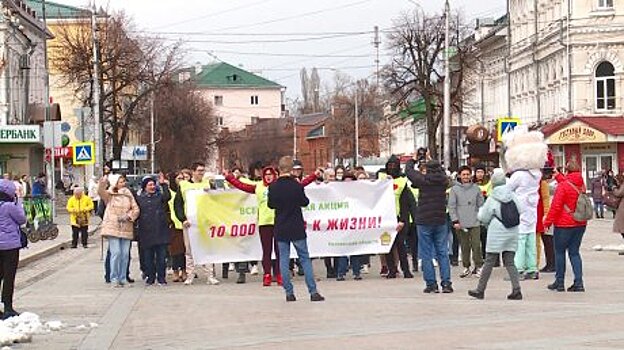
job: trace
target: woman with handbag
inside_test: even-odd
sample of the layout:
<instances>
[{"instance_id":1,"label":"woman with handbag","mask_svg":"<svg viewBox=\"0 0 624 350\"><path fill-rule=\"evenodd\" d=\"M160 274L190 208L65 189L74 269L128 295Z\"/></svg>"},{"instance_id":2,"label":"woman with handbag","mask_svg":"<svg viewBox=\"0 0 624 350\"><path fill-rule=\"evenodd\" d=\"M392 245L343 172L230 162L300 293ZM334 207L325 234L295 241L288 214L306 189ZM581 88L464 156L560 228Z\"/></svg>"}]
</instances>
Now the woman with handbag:
<instances>
[{"instance_id":1,"label":"woman with handbag","mask_svg":"<svg viewBox=\"0 0 624 350\"><path fill-rule=\"evenodd\" d=\"M87 249L88 232L88 228L91 212L94 208L94 204L92 200L89 196L84 195L84 190L80 187L75 187L73 190L73 196L68 199L67 206L67 210L70 215L70 222L72 230L72 241L71 248L77 248L79 233L80 235L82 247Z\"/></svg>"},{"instance_id":2,"label":"woman with handbag","mask_svg":"<svg viewBox=\"0 0 624 350\"><path fill-rule=\"evenodd\" d=\"M23 208L16 201L16 189L14 183L8 180L0 179L0 268L2 272L0 279L2 283L2 301L4 305L4 310L1 314L3 319L20 315L13 308L13 298L15 277L19 260L19 250L24 246L20 226L26 223L26 217Z\"/></svg>"}]
</instances>

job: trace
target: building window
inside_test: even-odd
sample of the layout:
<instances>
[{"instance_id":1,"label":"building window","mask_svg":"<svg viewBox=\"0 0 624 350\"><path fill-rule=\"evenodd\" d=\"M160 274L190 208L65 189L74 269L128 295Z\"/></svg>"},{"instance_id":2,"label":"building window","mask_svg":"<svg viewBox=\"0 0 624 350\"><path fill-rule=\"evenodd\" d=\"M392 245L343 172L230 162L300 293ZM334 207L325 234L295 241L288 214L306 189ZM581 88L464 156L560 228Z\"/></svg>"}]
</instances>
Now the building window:
<instances>
[{"instance_id":1,"label":"building window","mask_svg":"<svg viewBox=\"0 0 624 350\"><path fill-rule=\"evenodd\" d=\"M251 96L251 105L258 105L259 103L259 99L257 95L253 95L255 96Z\"/></svg>"},{"instance_id":2,"label":"building window","mask_svg":"<svg viewBox=\"0 0 624 350\"><path fill-rule=\"evenodd\" d=\"M612 9L613 7L613 0L598 0L598 9Z\"/></svg>"},{"instance_id":3,"label":"building window","mask_svg":"<svg viewBox=\"0 0 624 350\"><path fill-rule=\"evenodd\" d=\"M257 116L251 116L251 124L256 124L258 123L260 118Z\"/></svg>"},{"instance_id":4,"label":"building window","mask_svg":"<svg viewBox=\"0 0 624 350\"><path fill-rule=\"evenodd\" d=\"M214 98L214 105L217 106L222 106L223 104L223 96L215 95Z\"/></svg>"},{"instance_id":5,"label":"building window","mask_svg":"<svg viewBox=\"0 0 624 350\"><path fill-rule=\"evenodd\" d=\"M596 110L614 110L616 107L616 97L615 80L614 67L611 63L604 61L597 66L595 75L596 85Z\"/></svg>"},{"instance_id":6,"label":"building window","mask_svg":"<svg viewBox=\"0 0 624 350\"><path fill-rule=\"evenodd\" d=\"M218 126L222 126L224 125L224 121L223 117L220 117L220 116L216 118L217 124Z\"/></svg>"}]
</instances>

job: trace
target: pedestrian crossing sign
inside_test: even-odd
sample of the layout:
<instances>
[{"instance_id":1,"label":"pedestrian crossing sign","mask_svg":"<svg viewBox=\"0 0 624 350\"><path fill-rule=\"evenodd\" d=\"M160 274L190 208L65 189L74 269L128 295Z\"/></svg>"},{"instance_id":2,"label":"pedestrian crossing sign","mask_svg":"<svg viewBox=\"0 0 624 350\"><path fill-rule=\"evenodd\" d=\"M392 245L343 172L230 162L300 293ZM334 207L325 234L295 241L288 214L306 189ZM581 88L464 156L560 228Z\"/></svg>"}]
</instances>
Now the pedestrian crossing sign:
<instances>
[{"instance_id":1,"label":"pedestrian crossing sign","mask_svg":"<svg viewBox=\"0 0 624 350\"><path fill-rule=\"evenodd\" d=\"M498 138L497 139L498 141L502 141L503 135L508 132L512 131L516 126L520 125L521 121L520 119L516 118L500 118L502 119L498 119L497 128L497 134Z\"/></svg>"},{"instance_id":2,"label":"pedestrian crossing sign","mask_svg":"<svg viewBox=\"0 0 624 350\"><path fill-rule=\"evenodd\" d=\"M95 146L93 142L82 142L80 143L75 143L73 146L74 150L73 151L73 165L91 165L95 163Z\"/></svg>"}]
</instances>

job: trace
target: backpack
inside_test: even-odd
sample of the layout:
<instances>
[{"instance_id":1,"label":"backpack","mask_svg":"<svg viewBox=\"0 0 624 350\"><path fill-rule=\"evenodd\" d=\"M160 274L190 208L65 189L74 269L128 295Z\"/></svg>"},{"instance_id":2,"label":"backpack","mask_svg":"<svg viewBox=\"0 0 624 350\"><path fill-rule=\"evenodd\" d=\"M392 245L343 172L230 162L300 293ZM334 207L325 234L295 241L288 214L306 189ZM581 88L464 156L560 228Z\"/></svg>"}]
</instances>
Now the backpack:
<instances>
[{"instance_id":1,"label":"backpack","mask_svg":"<svg viewBox=\"0 0 624 350\"><path fill-rule=\"evenodd\" d=\"M578 195L574 212L572 212L568 206L564 204L564 209L571 215L572 215L575 221L587 221L593 218L593 206L591 201L585 192L581 192L578 188L569 181L568 182L572 188L574 188Z\"/></svg>"},{"instance_id":2,"label":"backpack","mask_svg":"<svg viewBox=\"0 0 624 350\"><path fill-rule=\"evenodd\" d=\"M498 217L495 213L494 215L503 225L506 228L512 228L520 225L520 214L516 205L515 201L512 200L508 202L500 202L500 207L501 217Z\"/></svg>"}]
</instances>

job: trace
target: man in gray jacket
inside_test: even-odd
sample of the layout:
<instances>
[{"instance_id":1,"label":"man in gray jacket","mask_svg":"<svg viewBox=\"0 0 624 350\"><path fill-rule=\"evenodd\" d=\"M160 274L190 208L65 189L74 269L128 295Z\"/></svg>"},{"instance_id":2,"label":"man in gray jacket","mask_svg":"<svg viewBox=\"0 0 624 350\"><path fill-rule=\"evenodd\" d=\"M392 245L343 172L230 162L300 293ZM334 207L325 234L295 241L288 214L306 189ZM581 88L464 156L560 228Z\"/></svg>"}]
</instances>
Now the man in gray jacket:
<instances>
[{"instance_id":1,"label":"man in gray jacket","mask_svg":"<svg viewBox=\"0 0 624 350\"><path fill-rule=\"evenodd\" d=\"M460 182L455 184L452 188L449 194L448 208L451 220L459 238L464 271L460 275L461 278L468 277L471 273L479 276L483 262L481 251L480 228L480 224L477 217L479 209L484 204L484 199L479 187L471 181L472 173L471 167L466 166L462 166L459 173ZM471 253L474 260L474 270L471 271Z\"/></svg>"}]
</instances>

